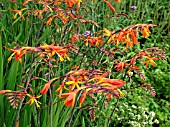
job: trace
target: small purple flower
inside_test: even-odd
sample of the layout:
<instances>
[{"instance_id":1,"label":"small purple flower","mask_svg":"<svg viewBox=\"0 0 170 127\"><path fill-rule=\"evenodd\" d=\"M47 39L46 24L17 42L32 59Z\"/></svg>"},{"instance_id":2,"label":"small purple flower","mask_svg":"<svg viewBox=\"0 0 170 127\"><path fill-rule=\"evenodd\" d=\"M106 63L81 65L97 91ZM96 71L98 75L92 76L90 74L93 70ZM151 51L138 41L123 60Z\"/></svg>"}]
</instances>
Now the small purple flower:
<instances>
[{"instance_id":1,"label":"small purple flower","mask_svg":"<svg viewBox=\"0 0 170 127\"><path fill-rule=\"evenodd\" d=\"M77 34L77 37L80 38L81 38L82 35L81 34Z\"/></svg>"},{"instance_id":2,"label":"small purple flower","mask_svg":"<svg viewBox=\"0 0 170 127\"><path fill-rule=\"evenodd\" d=\"M84 36L91 36L92 35L91 31L86 31L84 34Z\"/></svg>"},{"instance_id":3,"label":"small purple flower","mask_svg":"<svg viewBox=\"0 0 170 127\"><path fill-rule=\"evenodd\" d=\"M136 6L131 6L131 8L134 12L137 8Z\"/></svg>"},{"instance_id":4,"label":"small purple flower","mask_svg":"<svg viewBox=\"0 0 170 127\"><path fill-rule=\"evenodd\" d=\"M1 7L4 8L4 4L2 2Z\"/></svg>"}]
</instances>

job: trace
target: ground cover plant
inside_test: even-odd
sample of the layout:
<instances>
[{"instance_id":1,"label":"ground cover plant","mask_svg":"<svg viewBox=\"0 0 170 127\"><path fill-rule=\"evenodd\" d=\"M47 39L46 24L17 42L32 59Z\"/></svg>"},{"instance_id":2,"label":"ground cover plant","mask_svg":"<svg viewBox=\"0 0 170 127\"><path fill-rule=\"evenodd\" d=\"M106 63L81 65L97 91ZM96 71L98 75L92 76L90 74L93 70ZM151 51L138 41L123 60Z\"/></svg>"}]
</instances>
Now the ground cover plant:
<instances>
[{"instance_id":1,"label":"ground cover plant","mask_svg":"<svg viewBox=\"0 0 170 127\"><path fill-rule=\"evenodd\" d=\"M7 1L3 0L1 4L0 17L0 95L0 126L8 127L13 126L39 126L43 127L47 126L54 127L105 126L105 127L114 126L167 126L170 124L169 99L169 52L169 37L170 23L168 7L170 3L167 1L164 2L156 0L151 1L141 0L136 1L134 0L100 0L20 0L11 0Z\"/></svg>"}]
</instances>

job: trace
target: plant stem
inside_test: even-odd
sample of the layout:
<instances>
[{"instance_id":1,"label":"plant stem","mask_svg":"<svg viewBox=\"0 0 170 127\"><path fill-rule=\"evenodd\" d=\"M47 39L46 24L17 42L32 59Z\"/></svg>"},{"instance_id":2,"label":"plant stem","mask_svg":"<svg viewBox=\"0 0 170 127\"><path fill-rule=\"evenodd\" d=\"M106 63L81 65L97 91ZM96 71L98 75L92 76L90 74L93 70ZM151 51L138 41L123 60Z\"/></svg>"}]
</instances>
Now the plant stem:
<instances>
[{"instance_id":1,"label":"plant stem","mask_svg":"<svg viewBox=\"0 0 170 127\"><path fill-rule=\"evenodd\" d=\"M53 110L53 106L52 95L51 88L49 89L50 97L50 127L52 127L52 121L53 117L52 116Z\"/></svg>"},{"instance_id":2,"label":"plant stem","mask_svg":"<svg viewBox=\"0 0 170 127\"><path fill-rule=\"evenodd\" d=\"M78 95L77 97L73 108L72 111L69 122L68 127L71 127L71 123L74 115L75 109L75 108L80 97L83 91L84 90L81 90Z\"/></svg>"},{"instance_id":3,"label":"plant stem","mask_svg":"<svg viewBox=\"0 0 170 127\"><path fill-rule=\"evenodd\" d=\"M33 63L34 60L33 55L32 58L33 58L29 69L30 69L29 72L26 84L25 89L26 91L28 88L28 86L31 79L32 71L31 72ZM20 117L20 113L22 106L23 103L25 99L25 96L20 102L19 107L18 105L18 110L16 116L15 125L16 125Z\"/></svg>"},{"instance_id":4,"label":"plant stem","mask_svg":"<svg viewBox=\"0 0 170 127\"><path fill-rule=\"evenodd\" d=\"M111 126L110 125L111 119L118 105L119 99L117 99L116 104L109 118L107 127Z\"/></svg>"}]
</instances>

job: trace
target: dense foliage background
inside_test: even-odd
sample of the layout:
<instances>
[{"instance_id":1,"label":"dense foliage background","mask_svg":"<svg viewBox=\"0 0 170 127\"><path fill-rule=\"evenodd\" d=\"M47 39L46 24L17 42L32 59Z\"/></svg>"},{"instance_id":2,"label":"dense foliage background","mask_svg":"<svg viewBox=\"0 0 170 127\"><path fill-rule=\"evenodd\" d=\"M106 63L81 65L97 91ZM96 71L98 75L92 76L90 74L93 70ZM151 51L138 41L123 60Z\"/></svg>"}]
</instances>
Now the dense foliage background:
<instances>
[{"instance_id":1,"label":"dense foliage background","mask_svg":"<svg viewBox=\"0 0 170 127\"><path fill-rule=\"evenodd\" d=\"M111 30L119 30L135 24L156 24L157 28L151 28L151 34L149 38L143 38L141 34L139 37L139 43L127 51L126 48L122 48L121 52L115 55L126 58L130 58L130 56L136 52L146 48L157 47L161 48L165 53L167 61L157 60L157 66L149 66L149 68L145 70L146 82L152 84L152 88L156 91L156 95L154 98L145 88L137 86L142 82L138 74L133 76L130 83L121 89L127 95L119 99L113 98L108 102L102 94L96 94L87 97L82 107L74 107L74 110L70 107L65 106L62 99L56 98L56 89L51 88L49 93L44 95L38 100L42 103L38 109L35 105L28 105L24 104L30 99L26 98L23 102L20 108L14 109L4 95L0 95L0 126L4 127L17 126L39 126L44 127L48 126L59 127L63 127L70 124L73 127L83 127L90 126L94 127L107 126L110 119L110 127L129 126L134 126L139 127L148 126L155 126L166 127L170 126L170 51L170 0L123 0L119 3L112 1L112 4L117 13L113 13L105 2L96 0L93 1L83 0L77 13L89 22L84 22L80 20L69 21L65 24L60 20L53 21L51 25L47 25L47 21L52 14L49 9L47 13L42 13L43 19L30 15L32 14L31 10L23 10L24 20L19 15L14 19L15 12L11 11L11 9L33 8L41 10L43 6L39 5L37 0L34 2L29 3L25 6L22 6L24 0L2 0L0 3L0 85L0 90L19 90L18 85L24 86L31 79L35 76L42 79L32 80L28 86L32 88L28 90L31 94L31 89L33 89L35 95L39 95L39 92L47 81L54 77L64 76L73 65L81 66L87 68L92 65L92 68L107 68L111 73L108 77L123 79L129 81L128 77L124 77L123 73L117 73L113 66L112 61L105 56L100 57L100 53L96 55L96 59L103 64L96 66L91 64L94 60L93 58L98 49L88 47L81 41L78 42L79 46L79 55L73 51L77 49L70 51L72 61L67 61L62 63L58 62L54 68L50 70L48 65L37 58L34 59L34 53L25 55L21 64L13 59L9 63L8 60L11 54L4 46L9 48L28 46L38 46L41 44L45 43L50 45L53 41L63 46L62 42L67 42L75 33L84 35L88 30L93 34L98 32L104 28ZM58 80L53 85L61 84L62 80ZM113 49L112 45L108 45L105 49ZM67 8L66 3L61 6ZM132 5L136 7L136 9L132 9ZM99 26L97 28L95 22ZM140 67L144 70L144 66ZM127 53L127 55L121 55Z\"/></svg>"}]
</instances>

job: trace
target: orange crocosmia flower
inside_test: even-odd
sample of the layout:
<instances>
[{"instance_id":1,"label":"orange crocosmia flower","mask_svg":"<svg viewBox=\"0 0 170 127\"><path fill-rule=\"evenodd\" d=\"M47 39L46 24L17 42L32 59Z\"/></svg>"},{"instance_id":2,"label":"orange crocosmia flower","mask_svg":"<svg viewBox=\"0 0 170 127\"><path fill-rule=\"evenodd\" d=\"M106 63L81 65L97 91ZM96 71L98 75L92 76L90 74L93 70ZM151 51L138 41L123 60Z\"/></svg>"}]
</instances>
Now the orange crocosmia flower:
<instances>
[{"instance_id":1,"label":"orange crocosmia flower","mask_svg":"<svg viewBox=\"0 0 170 127\"><path fill-rule=\"evenodd\" d=\"M142 64L146 64L146 68L148 68L149 63L153 66L154 66L158 65L154 62L154 60L158 60L159 59L155 57L151 58L147 56L143 56L143 57L149 59L144 62L142 62Z\"/></svg>"},{"instance_id":2,"label":"orange crocosmia flower","mask_svg":"<svg viewBox=\"0 0 170 127\"><path fill-rule=\"evenodd\" d=\"M112 85L112 86L116 86L117 88L122 86L127 83L122 80L116 79L103 78L103 83L108 83Z\"/></svg>"},{"instance_id":3,"label":"orange crocosmia flower","mask_svg":"<svg viewBox=\"0 0 170 127\"><path fill-rule=\"evenodd\" d=\"M130 65L134 65L136 61L136 57L133 57L130 62Z\"/></svg>"},{"instance_id":4,"label":"orange crocosmia flower","mask_svg":"<svg viewBox=\"0 0 170 127\"><path fill-rule=\"evenodd\" d=\"M30 2L31 1L33 0L27 0L21 5L24 6Z\"/></svg>"},{"instance_id":5,"label":"orange crocosmia flower","mask_svg":"<svg viewBox=\"0 0 170 127\"><path fill-rule=\"evenodd\" d=\"M60 94L58 96L60 96L61 98L66 98L66 100L64 101L64 103L66 106L70 106L70 104L73 109L74 105L75 105L76 94L77 94L78 90L74 90L73 92L70 92L70 93L63 93L63 94ZM67 97L67 98L66 97Z\"/></svg>"},{"instance_id":6,"label":"orange crocosmia flower","mask_svg":"<svg viewBox=\"0 0 170 127\"><path fill-rule=\"evenodd\" d=\"M70 75L69 79L72 80L65 83L66 84L70 86L71 86L71 90L73 90L76 86L78 90L79 88L80 90L80 88L79 84L83 84L84 82L83 83L82 78L75 78L74 76Z\"/></svg>"},{"instance_id":7,"label":"orange crocosmia flower","mask_svg":"<svg viewBox=\"0 0 170 127\"><path fill-rule=\"evenodd\" d=\"M113 97L111 96L113 95L109 93L107 96L108 103L111 99Z\"/></svg>"},{"instance_id":8,"label":"orange crocosmia flower","mask_svg":"<svg viewBox=\"0 0 170 127\"><path fill-rule=\"evenodd\" d=\"M111 32L106 28L103 29L106 34L104 35L108 37L111 36Z\"/></svg>"},{"instance_id":9,"label":"orange crocosmia flower","mask_svg":"<svg viewBox=\"0 0 170 127\"><path fill-rule=\"evenodd\" d=\"M102 37L93 37L89 39L90 45L96 45L94 46L98 47L98 45L103 43L102 39L100 38Z\"/></svg>"},{"instance_id":10,"label":"orange crocosmia flower","mask_svg":"<svg viewBox=\"0 0 170 127\"><path fill-rule=\"evenodd\" d=\"M3 94L9 92L13 92L10 90L0 90L0 94Z\"/></svg>"},{"instance_id":11,"label":"orange crocosmia flower","mask_svg":"<svg viewBox=\"0 0 170 127\"><path fill-rule=\"evenodd\" d=\"M142 36L146 38L149 37L151 32L150 31L148 27L143 27L142 30Z\"/></svg>"},{"instance_id":12,"label":"orange crocosmia flower","mask_svg":"<svg viewBox=\"0 0 170 127\"><path fill-rule=\"evenodd\" d=\"M69 61L70 60L69 56L68 58L69 54L67 54L67 50L69 49L64 49L63 47L59 46L54 46L55 42L54 41L51 45L43 44L45 45L40 45L39 49L46 50L43 52L47 53L48 53L48 54L50 58L50 59L56 54L57 54L60 60L60 61L64 61L64 58L62 57L66 57Z\"/></svg>"},{"instance_id":13,"label":"orange crocosmia flower","mask_svg":"<svg viewBox=\"0 0 170 127\"><path fill-rule=\"evenodd\" d=\"M25 94L31 99L29 101L24 104L30 104L30 105L34 104L38 107L36 108L40 108L40 105L38 104L42 104L40 102L35 99L42 97L41 96L43 95L36 96L32 96L29 94Z\"/></svg>"},{"instance_id":14,"label":"orange crocosmia flower","mask_svg":"<svg viewBox=\"0 0 170 127\"><path fill-rule=\"evenodd\" d=\"M24 10L28 10L28 8L24 8L20 10L14 10L10 8L9 10L16 13L13 17L15 20L18 14L22 19L25 19L22 13Z\"/></svg>"},{"instance_id":15,"label":"orange crocosmia flower","mask_svg":"<svg viewBox=\"0 0 170 127\"><path fill-rule=\"evenodd\" d=\"M85 100L88 92L93 89L91 88L89 88L85 90L82 94L80 98L80 107L81 107Z\"/></svg>"},{"instance_id":16,"label":"orange crocosmia flower","mask_svg":"<svg viewBox=\"0 0 170 127\"><path fill-rule=\"evenodd\" d=\"M22 55L23 57L26 53L28 49L21 48L17 49L12 49L6 48L5 46L3 47L12 52L15 52L8 58L8 62L10 62L12 58L12 56L16 55L15 56L15 60L18 61L18 59L21 65L22 63Z\"/></svg>"},{"instance_id":17,"label":"orange crocosmia flower","mask_svg":"<svg viewBox=\"0 0 170 127\"><path fill-rule=\"evenodd\" d=\"M131 32L130 33L130 34L133 44L137 44L138 43L138 39L135 32L133 31Z\"/></svg>"},{"instance_id":18,"label":"orange crocosmia flower","mask_svg":"<svg viewBox=\"0 0 170 127\"><path fill-rule=\"evenodd\" d=\"M69 8L70 7L72 7L75 3L76 5L77 0L64 0Z\"/></svg>"},{"instance_id":19,"label":"orange crocosmia flower","mask_svg":"<svg viewBox=\"0 0 170 127\"><path fill-rule=\"evenodd\" d=\"M112 12L115 12L115 8L106 0L103 1L109 6L109 7Z\"/></svg>"},{"instance_id":20,"label":"orange crocosmia flower","mask_svg":"<svg viewBox=\"0 0 170 127\"><path fill-rule=\"evenodd\" d=\"M133 47L133 42L130 41L130 38L127 38L126 41L126 49L130 48L128 47Z\"/></svg>"},{"instance_id":21,"label":"orange crocosmia flower","mask_svg":"<svg viewBox=\"0 0 170 127\"><path fill-rule=\"evenodd\" d=\"M122 62L118 63L115 67L115 68L118 72L119 69L122 73L124 68L125 67L129 65L125 63L127 62Z\"/></svg>"},{"instance_id":22,"label":"orange crocosmia flower","mask_svg":"<svg viewBox=\"0 0 170 127\"><path fill-rule=\"evenodd\" d=\"M51 15L48 20L47 19L46 25L51 25L51 23L53 19L54 17L56 17Z\"/></svg>"},{"instance_id":23,"label":"orange crocosmia flower","mask_svg":"<svg viewBox=\"0 0 170 127\"><path fill-rule=\"evenodd\" d=\"M74 35L71 37L71 41L74 42L78 41L79 39L80 38L76 35Z\"/></svg>"},{"instance_id":24,"label":"orange crocosmia flower","mask_svg":"<svg viewBox=\"0 0 170 127\"><path fill-rule=\"evenodd\" d=\"M51 80L46 84L45 85L41 91L40 93L42 94L46 94L48 91L52 82L54 81L52 80Z\"/></svg>"},{"instance_id":25,"label":"orange crocosmia flower","mask_svg":"<svg viewBox=\"0 0 170 127\"><path fill-rule=\"evenodd\" d=\"M76 12L77 11L78 11L80 7L80 2L81 4L82 0L77 0Z\"/></svg>"},{"instance_id":26,"label":"orange crocosmia flower","mask_svg":"<svg viewBox=\"0 0 170 127\"><path fill-rule=\"evenodd\" d=\"M42 19L42 14L48 10L45 8L42 10L35 10L34 16L37 16L38 14L38 18L41 19Z\"/></svg>"},{"instance_id":27,"label":"orange crocosmia flower","mask_svg":"<svg viewBox=\"0 0 170 127\"><path fill-rule=\"evenodd\" d=\"M118 40L119 42L123 42L125 38L123 38L126 33L126 31L122 30L117 34Z\"/></svg>"},{"instance_id":28,"label":"orange crocosmia flower","mask_svg":"<svg viewBox=\"0 0 170 127\"><path fill-rule=\"evenodd\" d=\"M121 2L121 0L116 0L116 2Z\"/></svg>"},{"instance_id":29,"label":"orange crocosmia flower","mask_svg":"<svg viewBox=\"0 0 170 127\"><path fill-rule=\"evenodd\" d=\"M51 79L46 85L45 83L45 85L41 91L40 93L42 94L46 94L48 91L50 87L50 86L54 80L58 79L56 78Z\"/></svg>"}]
</instances>

